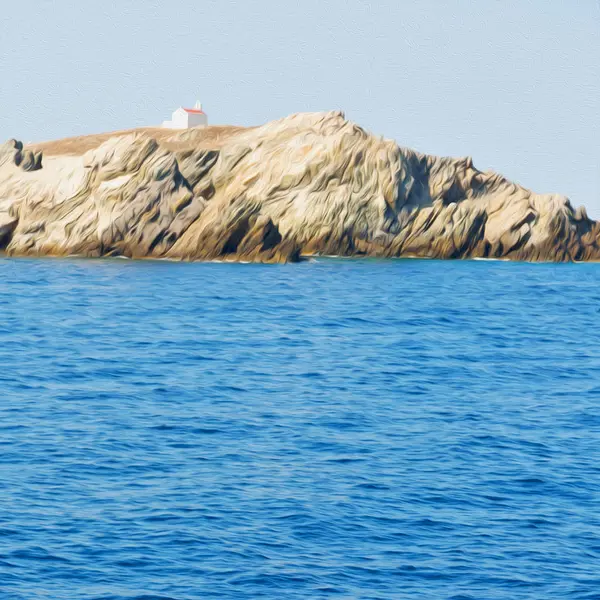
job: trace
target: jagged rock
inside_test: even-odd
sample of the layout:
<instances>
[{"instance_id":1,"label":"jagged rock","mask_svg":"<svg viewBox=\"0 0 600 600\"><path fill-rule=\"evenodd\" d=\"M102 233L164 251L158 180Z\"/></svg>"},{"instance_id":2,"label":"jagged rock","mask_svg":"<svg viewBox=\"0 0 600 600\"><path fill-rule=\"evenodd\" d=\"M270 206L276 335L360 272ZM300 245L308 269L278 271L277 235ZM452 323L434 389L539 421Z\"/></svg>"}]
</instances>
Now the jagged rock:
<instances>
[{"instance_id":1,"label":"jagged rock","mask_svg":"<svg viewBox=\"0 0 600 600\"><path fill-rule=\"evenodd\" d=\"M84 137L27 147L13 139L0 147L0 248L13 255L64 255L154 257L188 260L241 260L271 262L296 261L302 255L330 255L417 256L442 258L501 257L518 260L599 260L599 227L582 208L574 210L567 198L555 195L537 195L495 173L476 170L471 158L453 159L424 155L371 135L346 119L341 112L298 114L255 128L209 128L179 132L146 129Z\"/></svg>"},{"instance_id":2,"label":"jagged rock","mask_svg":"<svg viewBox=\"0 0 600 600\"><path fill-rule=\"evenodd\" d=\"M19 141L12 139L0 146L0 167L5 164L13 164L18 166L21 161L21 153L23 149L23 144Z\"/></svg>"},{"instance_id":3,"label":"jagged rock","mask_svg":"<svg viewBox=\"0 0 600 600\"><path fill-rule=\"evenodd\" d=\"M35 152L30 150L24 150L22 142L13 139L0 146L0 166L7 164L13 164L20 167L23 171L35 171L42 168L42 151Z\"/></svg>"},{"instance_id":4,"label":"jagged rock","mask_svg":"<svg viewBox=\"0 0 600 600\"><path fill-rule=\"evenodd\" d=\"M38 170L42 168L42 152L24 151L21 156L19 164L22 170L27 171L34 171Z\"/></svg>"},{"instance_id":5,"label":"jagged rock","mask_svg":"<svg viewBox=\"0 0 600 600\"><path fill-rule=\"evenodd\" d=\"M0 213L0 249L4 249L8 243L17 224L18 219L14 217L7 213Z\"/></svg>"}]
</instances>

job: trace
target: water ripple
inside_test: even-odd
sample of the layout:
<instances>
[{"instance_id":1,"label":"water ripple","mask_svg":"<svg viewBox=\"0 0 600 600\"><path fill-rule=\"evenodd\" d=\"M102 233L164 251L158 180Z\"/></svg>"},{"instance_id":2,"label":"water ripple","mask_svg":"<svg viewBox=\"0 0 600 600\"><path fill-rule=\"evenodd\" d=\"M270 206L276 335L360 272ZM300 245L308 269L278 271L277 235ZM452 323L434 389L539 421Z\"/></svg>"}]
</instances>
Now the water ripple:
<instances>
[{"instance_id":1,"label":"water ripple","mask_svg":"<svg viewBox=\"0 0 600 600\"><path fill-rule=\"evenodd\" d=\"M1 599L154 600L304 598L590 599L599 597L600 519L600 364L597 290L600 282L599 265L536 265L483 262L317 260L298 265L166 264L148 261L4 260L0 260L2 399L0 406L0 591Z\"/></svg>"}]
</instances>

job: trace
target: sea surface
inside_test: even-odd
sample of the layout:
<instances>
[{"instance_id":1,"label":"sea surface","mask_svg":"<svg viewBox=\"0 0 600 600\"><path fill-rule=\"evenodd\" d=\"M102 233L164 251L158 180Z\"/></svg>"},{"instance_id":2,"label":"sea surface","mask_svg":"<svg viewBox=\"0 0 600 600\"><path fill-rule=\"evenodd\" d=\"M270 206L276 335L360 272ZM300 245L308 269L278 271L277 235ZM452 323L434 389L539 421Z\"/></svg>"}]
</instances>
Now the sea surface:
<instances>
[{"instance_id":1,"label":"sea surface","mask_svg":"<svg viewBox=\"0 0 600 600\"><path fill-rule=\"evenodd\" d=\"M294 265L195 264L116 260L1 259L0 268L0 600L383 599L599 599L600 590L600 264L560 265L473 261L379 260L317 260Z\"/></svg>"}]
</instances>

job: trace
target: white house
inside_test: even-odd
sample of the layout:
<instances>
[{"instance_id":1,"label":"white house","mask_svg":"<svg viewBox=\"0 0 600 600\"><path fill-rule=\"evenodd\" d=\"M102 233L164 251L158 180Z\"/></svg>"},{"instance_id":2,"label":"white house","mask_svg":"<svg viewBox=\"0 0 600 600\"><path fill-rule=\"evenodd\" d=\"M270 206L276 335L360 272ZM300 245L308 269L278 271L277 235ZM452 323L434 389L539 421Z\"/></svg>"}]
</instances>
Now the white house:
<instances>
[{"instance_id":1,"label":"white house","mask_svg":"<svg viewBox=\"0 0 600 600\"><path fill-rule=\"evenodd\" d=\"M202 106L200 102L197 102L193 108L187 108L181 107L173 112L171 121L163 121L163 127L175 129L185 129L195 127L204 127L208 125L208 119L206 113L202 110Z\"/></svg>"}]
</instances>

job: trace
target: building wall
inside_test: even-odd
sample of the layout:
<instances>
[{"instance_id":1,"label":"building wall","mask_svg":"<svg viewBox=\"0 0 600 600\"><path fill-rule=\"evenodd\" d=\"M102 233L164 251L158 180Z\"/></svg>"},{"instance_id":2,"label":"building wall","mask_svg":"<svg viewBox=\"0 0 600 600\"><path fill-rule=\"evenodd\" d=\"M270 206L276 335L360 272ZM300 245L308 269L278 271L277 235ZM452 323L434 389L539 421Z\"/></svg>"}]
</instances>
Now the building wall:
<instances>
[{"instance_id":1,"label":"building wall","mask_svg":"<svg viewBox=\"0 0 600 600\"><path fill-rule=\"evenodd\" d=\"M208 126L207 114L205 114L187 113L188 121L188 127Z\"/></svg>"},{"instance_id":2,"label":"building wall","mask_svg":"<svg viewBox=\"0 0 600 600\"><path fill-rule=\"evenodd\" d=\"M188 113L181 108L173 112L171 121L167 121L163 122L163 127L177 129L185 129L190 127L207 126L208 124L207 114Z\"/></svg>"},{"instance_id":3,"label":"building wall","mask_svg":"<svg viewBox=\"0 0 600 600\"><path fill-rule=\"evenodd\" d=\"M172 114L172 128L179 128L184 129L188 127L188 114L181 108L177 110Z\"/></svg>"}]
</instances>

